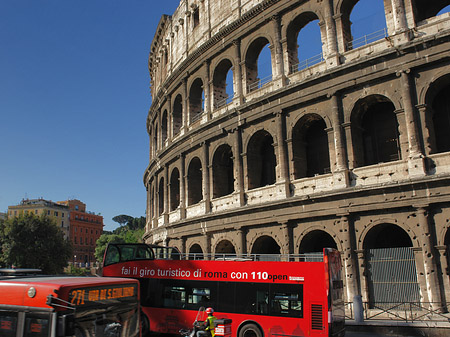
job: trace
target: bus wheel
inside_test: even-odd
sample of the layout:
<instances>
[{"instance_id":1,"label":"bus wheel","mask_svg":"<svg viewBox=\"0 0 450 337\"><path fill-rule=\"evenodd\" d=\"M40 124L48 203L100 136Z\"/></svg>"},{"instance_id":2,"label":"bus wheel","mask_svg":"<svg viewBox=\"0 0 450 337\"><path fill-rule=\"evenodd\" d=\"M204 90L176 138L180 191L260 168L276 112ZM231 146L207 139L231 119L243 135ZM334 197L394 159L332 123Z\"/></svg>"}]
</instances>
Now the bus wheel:
<instances>
[{"instance_id":1,"label":"bus wheel","mask_svg":"<svg viewBox=\"0 0 450 337\"><path fill-rule=\"evenodd\" d=\"M262 333L258 326L255 324L248 324L241 328L241 329L239 332L239 337L262 337Z\"/></svg>"}]
</instances>

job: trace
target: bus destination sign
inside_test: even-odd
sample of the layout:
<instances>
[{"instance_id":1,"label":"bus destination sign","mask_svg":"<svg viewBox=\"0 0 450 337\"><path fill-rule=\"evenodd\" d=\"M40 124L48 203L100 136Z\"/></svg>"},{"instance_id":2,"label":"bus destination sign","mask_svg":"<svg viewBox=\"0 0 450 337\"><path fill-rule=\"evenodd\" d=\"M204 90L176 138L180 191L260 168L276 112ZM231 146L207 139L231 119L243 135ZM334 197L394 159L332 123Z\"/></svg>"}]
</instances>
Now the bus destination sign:
<instances>
[{"instance_id":1,"label":"bus destination sign","mask_svg":"<svg viewBox=\"0 0 450 337\"><path fill-rule=\"evenodd\" d=\"M120 300L135 299L137 296L137 285L131 284L127 284L123 285L112 285L90 288L84 288L74 289L70 291L69 296L69 301L72 305L77 306L85 306L107 301L114 300Z\"/></svg>"}]
</instances>

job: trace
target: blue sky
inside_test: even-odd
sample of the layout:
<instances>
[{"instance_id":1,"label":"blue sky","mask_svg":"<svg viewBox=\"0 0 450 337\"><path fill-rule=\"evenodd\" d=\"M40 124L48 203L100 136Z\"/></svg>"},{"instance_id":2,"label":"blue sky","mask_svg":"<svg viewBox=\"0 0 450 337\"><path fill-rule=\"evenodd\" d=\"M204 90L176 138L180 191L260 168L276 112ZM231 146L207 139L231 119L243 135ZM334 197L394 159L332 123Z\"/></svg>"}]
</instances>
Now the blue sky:
<instances>
[{"instance_id":1,"label":"blue sky","mask_svg":"<svg viewBox=\"0 0 450 337\"><path fill-rule=\"evenodd\" d=\"M149 74L147 64L150 45L162 14L172 14L179 4L178 0L13 0L0 2L0 212L6 212L8 205L16 205L24 198L42 198L55 201L76 198L87 204L87 209L103 215L106 230L114 229L118 225L110 219L119 213L134 216L145 216L146 194L142 180L144 171L148 164L148 137L146 131L146 117L151 103Z\"/></svg>"}]
</instances>

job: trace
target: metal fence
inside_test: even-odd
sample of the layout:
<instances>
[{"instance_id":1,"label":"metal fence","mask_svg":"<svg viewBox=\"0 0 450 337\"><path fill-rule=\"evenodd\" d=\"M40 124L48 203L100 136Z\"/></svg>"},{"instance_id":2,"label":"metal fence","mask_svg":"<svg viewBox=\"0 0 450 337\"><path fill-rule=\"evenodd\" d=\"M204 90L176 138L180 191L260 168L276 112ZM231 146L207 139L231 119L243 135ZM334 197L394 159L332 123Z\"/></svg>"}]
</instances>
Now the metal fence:
<instances>
[{"instance_id":1,"label":"metal fence","mask_svg":"<svg viewBox=\"0 0 450 337\"><path fill-rule=\"evenodd\" d=\"M239 261L290 261L313 262L323 262L323 253L290 254L240 254L222 253L224 254L217 253L213 254L193 253L187 254L181 254L181 259L194 260L206 260Z\"/></svg>"}]
</instances>

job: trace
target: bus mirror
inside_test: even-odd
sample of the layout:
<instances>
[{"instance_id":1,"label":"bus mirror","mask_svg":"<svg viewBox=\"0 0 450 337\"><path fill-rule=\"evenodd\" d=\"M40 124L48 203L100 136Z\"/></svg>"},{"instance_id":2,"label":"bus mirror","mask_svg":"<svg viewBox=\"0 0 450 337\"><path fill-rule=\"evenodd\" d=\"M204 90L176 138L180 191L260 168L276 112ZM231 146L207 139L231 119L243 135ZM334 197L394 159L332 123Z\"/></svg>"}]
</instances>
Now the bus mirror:
<instances>
[{"instance_id":1,"label":"bus mirror","mask_svg":"<svg viewBox=\"0 0 450 337\"><path fill-rule=\"evenodd\" d=\"M66 314L68 315L63 315L59 316L58 321L58 331L57 336L59 337L72 336L75 334L75 323L74 325L75 319L75 315L73 314Z\"/></svg>"}]
</instances>

